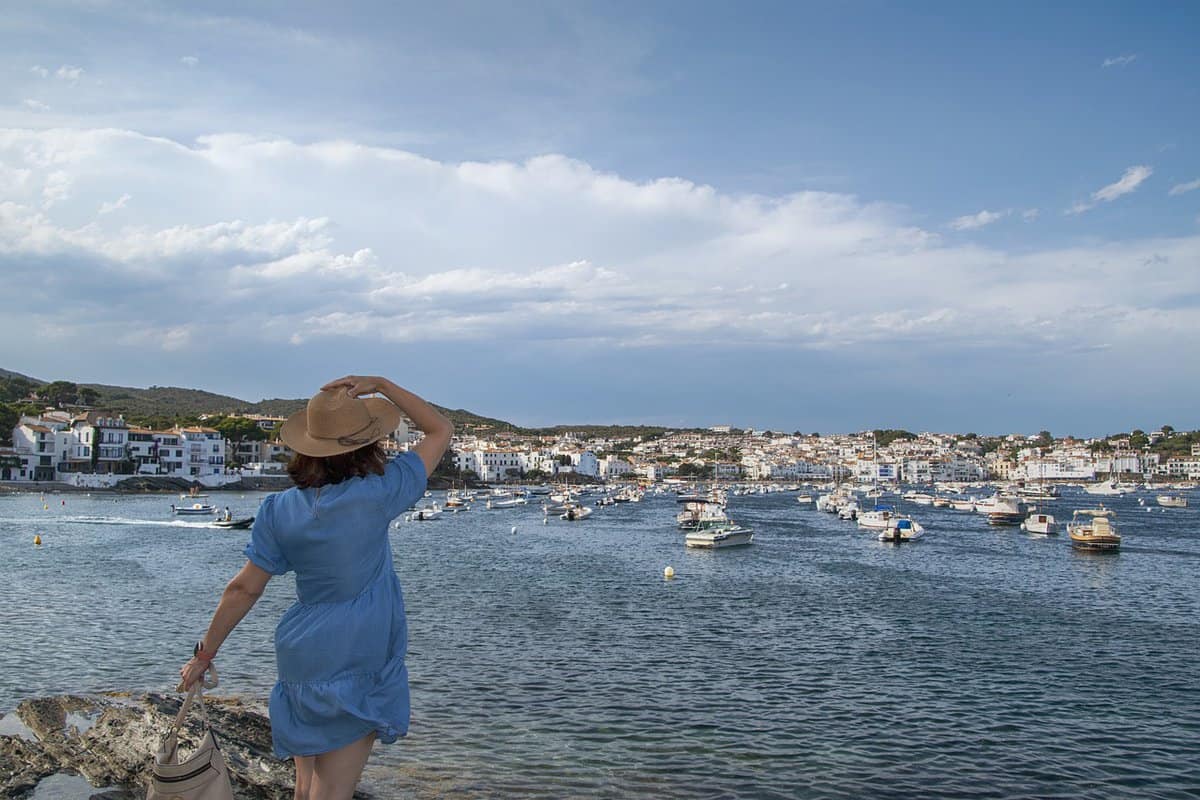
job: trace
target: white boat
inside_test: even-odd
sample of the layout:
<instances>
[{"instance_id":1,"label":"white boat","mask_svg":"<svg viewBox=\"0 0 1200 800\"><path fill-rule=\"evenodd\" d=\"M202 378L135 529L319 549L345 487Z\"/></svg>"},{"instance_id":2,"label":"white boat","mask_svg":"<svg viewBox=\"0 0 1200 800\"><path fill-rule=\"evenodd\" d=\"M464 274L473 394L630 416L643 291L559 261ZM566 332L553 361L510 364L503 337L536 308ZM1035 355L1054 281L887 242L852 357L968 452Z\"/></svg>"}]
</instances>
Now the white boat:
<instances>
[{"instance_id":1,"label":"white boat","mask_svg":"<svg viewBox=\"0 0 1200 800\"><path fill-rule=\"evenodd\" d=\"M592 515L593 509L590 507L578 505L571 505L558 517L565 521L580 521L586 519Z\"/></svg>"},{"instance_id":2,"label":"white boat","mask_svg":"<svg viewBox=\"0 0 1200 800\"><path fill-rule=\"evenodd\" d=\"M965 511L972 512L976 511L976 502L974 498L969 498L965 500L950 500L950 506L953 510L960 511Z\"/></svg>"},{"instance_id":3,"label":"white boat","mask_svg":"<svg viewBox=\"0 0 1200 800\"><path fill-rule=\"evenodd\" d=\"M190 515L194 516L214 514L217 510L216 506L200 503L195 503L190 506L180 506L172 505L171 507L174 514L179 515Z\"/></svg>"},{"instance_id":4,"label":"white boat","mask_svg":"<svg viewBox=\"0 0 1200 800\"><path fill-rule=\"evenodd\" d=\"M908 492L903 495L902 499L916 504L928 506L932 505L934 500L933 496L927 493L917 492Z\"/></svg>"},{"instance_id":5,"label":"white boat","mask_svg":"<svg viewBox=\"0 0 1200 800\"><path fill-rule=\"evenodd\" d=\"M1187 496L1179 494L1164 494L1157 496L1156 500L1159 505L1165 508L1185 508L1189 505Z\"/></svg>"},{"instance_id":6,"label":"white boat","mask_svg":"<svg viewBox=\"0 0 1200 800\"><path fill-rule=\"evenodd\" d=\"M502 509L513 508L518 506L527 505L528 501L523 497L516 497L510 496L503 499L495 499L489 498L486 504L486 509Z\"/></svg>"},{"instance_id":7,"label":"white boat","mask_svg":"<svg viewBox=\"0 0 1200 800\"><path fill-rule=\"evenodd\" d=\"M975 501L975 511L986 516L989 524L998 525L1018 524L1022 521L1025 515L1019 500L1015 496L996 494L989 497Z\"/></svg>"},{"instance_id":8,"label":"white boat","mask_svg":"<svg viewBox=\"0 0 1200 800\"><path fill-rule=\"evenodd\" d=\"M837 506L836 511L840 519L847 520L855 520L859 513L859 505L857 500L846 498Z\"/></svg>"},{"instance_id":9,"label":"white boat","mask_svg":"<svg viewBox=\"0 0 1200 800\"><path fill-rule=\"evenodd\" d=\"M890 519L889 525L879 533L878 540L882 542L900 543L912 541L923 536L924 528L914 520L906 516L895 516Z\"/></svg>"},{"instance_id":10,"label":"white boat","mask_svg":"<svg viewBox=\"0 0 1200 800\"><path fill-rule=\"evenodd\" d=\"M429 521L437 519L441 516L443 512L441 507L436 503L418 508L412 513L411 519L419 521Z\"/></svg>"},{"instance_id":11,"label":"white boat","mask_svg":"<svg viewBox=\"0 0 1200 800\"><path fill-rule=\"evenodd\" d=\"M871 530L887 530L895 520L897 515L891 506L877 506L873 511L858 512L857 523L860 528Z\"/></svg>"},{"instance_id":12,"label":"white boat","mask_svg":"<svg viewBox=\"0 0 1200 800\"><path fill-rule=\"evenodd\" d=\"M814 505L814 499L811 494L801 494L796 497L798 503L802 505Z\"/></svg>"},{"instance_id":13,"label":"white boat","mask_svg":"<svg viewBox=\"0 0 1200 800\"><path fill-rule=\"evenodd\" d=\"M685 508L676 515L677 526L682 530L696 530L708 526L723 524L729 521L723 505L715 502L704 502L690 501L685 504Z\"/></svg>"},{"instance_id":14,"label":"white boat","mask_svg":"<svg viewBox=\"0 0 1200 800\"><path fill-rule=\"evenodd\" d=\"M753 539L753 530L728 521L725 525L718 525L688 532L685 541L686 547L715 549L747 545L751 544Z\"/></svg>"},{"instance_id":15,"label":"white boat","mask_svg":"<svg viewBox=\"0 0 1200 800\"><path fill-rule=\"evenodd\" d=\"M1084 491L1089 494L1100 496L1124 496L1125 490L1116 484L1116 481L1109 481L1096 483L1084 486Z\"/></svg>"},{"instance_id":16,"label":"white boat","mask_svg":"<svg viewBox=\"0 0 1200 800\"><path fill-rule=\"evenodd\" d=\"M1085 550L1118 551L1122 540L1113 523L1114 514L1102 505L1095 509L1079 509L1075 511L1072 520L1067 526L1069 536L1073 547Z\"/></svg>"},{"instance_id":17,"label":"white boat","mask_svg":"<svg viewBox=\"0 0 1200 800\"><path fill-rule=\"evenodd\" d=\"M1032 513L1020 525L1021 530L1029 533L1047 535L1057 534L1060 531L1058 525L1053 516L1048 514Z\"/></svg>"},{"instance_id":18,"label":"white boat","mask_svg":"<svg viewBox=\"0 0 1200 800\"><path fill-rule=\"evenodd\" d=\"M934 496L932 503L933 507L938 508L947 508L951 507L952 502L950 498L939 496Z\"/></svg>"}]
</instances>

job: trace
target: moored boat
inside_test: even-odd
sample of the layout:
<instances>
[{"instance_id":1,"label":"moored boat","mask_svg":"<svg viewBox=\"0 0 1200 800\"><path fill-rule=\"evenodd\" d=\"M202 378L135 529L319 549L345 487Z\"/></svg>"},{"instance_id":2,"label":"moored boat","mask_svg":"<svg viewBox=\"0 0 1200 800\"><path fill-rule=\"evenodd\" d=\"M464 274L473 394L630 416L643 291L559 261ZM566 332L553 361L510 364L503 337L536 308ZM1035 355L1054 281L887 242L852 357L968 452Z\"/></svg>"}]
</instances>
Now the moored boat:
<instances>
[{"instance_id":1,"label":"moored boat","mask_svg":"<svg viewBox=\"0 0 1200 800\"><path fill-rule=\"evenodd\" d=\"M216 506L199 503L194 503L190 506L178 506L171 504L172 512L177 515L189 515L193 516L210 515L217 511Z\"/></svg>"},{"instance_id":2,"label":"moored boat","mask_svg":"<svg viewBox=\"0 0 1200 800\"><path fill-rule=\"evenodd\" d=\"M914 520L906 516L893 516L889 521L889 525L879 533L878 540L882 542L900 543L912 541L923 536L924 528Z\"/></svg>"},{"instance_id":3,"label":"moored boat","mask_svg":"<svg viewBox=\"0 0 1200 800\"><path fill-rule=\"evenodd\" d=\"M1184 508L1188 506L1188 500L1187 496L1179 494L1164 494L1157 496L1156 500L1159 505L1165 508Z\"/></svg>"},{"instance_id":4,"label":"moored boat","mask_svg":"<svg viewBox=\"0 0 1200 800\"><path fill-rule=\"evenodd\" d=\"M1024 516L1020 503L1015 497L996 495L985 504L977 504L977 511L986 514L989 524L997 526L1019 524Z\"/></svg>"},{"instance_id":5,"label":"moored boat","mask_svg":"<svg viewBox=\"0 0 1200 800\"><path fill-rule=\"evenodd\" d=\"M412 513L412 519L419 521L429 521L437 519L441 516L443 512L441 507L436 503L418 508Z\"/></svg>"},{"instance_id":6,"label":"moored boat","mask_svg":"<svg viewBox=\"0 0 1200 800\"><path fill-rule=\"evenodd\" d=\"M592 515L593 511L591 507L574 504L567 507L565 511L561 514L559 518L565 521L580 521L586 519Z\"/></svg>"},{"instance_id":7,"label":"moored boat","mask_svg":"<svg viewBox=\"0 0 1200 800\"><path fill-rule=\"evenodd\" d=\"M752 544L753 534L752 529L742 527L730 521L723 524L706 527L688 532L684 541L687 547L697 548L718 549Z\"/></svg>"},{"instance_id":8,"label":"moored boat","mask_svg":"<svg viewBox=\"0 0 1200 800\"><path fill-rule=\"evenodd\" d=\"M1121 538L1112 522L1115 516L1113 512L1102 505L1095 509L1079 509L1074 512L1072 520L1067 526L1072 545L1077 548L1087 550L1115 551L1120 548Z\"/></svg>"},{"instance_id":9,"label":"moored boat","mask_svg":"<svg viewBox=\"0 0 1200 800\"><path fill-rule=\"evenodd\" d=\"M1058 525L1053 516L1048 514L1035 513L1031 513L1020 525L1021 530L1029 533L1047 535L1058 534Z\"/></svg>"}]
</instances>

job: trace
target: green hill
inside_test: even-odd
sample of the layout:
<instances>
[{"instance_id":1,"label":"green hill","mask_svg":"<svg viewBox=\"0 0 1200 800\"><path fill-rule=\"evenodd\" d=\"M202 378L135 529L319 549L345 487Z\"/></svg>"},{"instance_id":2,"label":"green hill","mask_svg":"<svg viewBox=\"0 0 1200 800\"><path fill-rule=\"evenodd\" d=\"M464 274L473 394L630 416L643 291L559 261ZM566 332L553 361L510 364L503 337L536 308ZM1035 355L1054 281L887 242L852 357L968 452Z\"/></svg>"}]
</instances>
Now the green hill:
<instances>
[{"instance_id":1,"label":"green hill","mask_svg":"<svg viewBox=\"0 0 1200 800\"><path fill-rule=\"evenodd\" d=\"M308 398L291 399L275 398L253 402L234 397L192 388L156 386L142 388L86 383L77 385L78 390L91 389L97 394L90 407L120 413L133 422L160 425L175 419L193 419L202 415L217 415L254 413L272 416L287 416L305 407ZM519 429L510 422L487 417L462 409L448 409L435 406L452 420L457 427L463 430L475 430L510 431ZM44 386L49 382L0 368L0 380L16 379L25 380L37 386Z\"/></svg>"}]
</instances>

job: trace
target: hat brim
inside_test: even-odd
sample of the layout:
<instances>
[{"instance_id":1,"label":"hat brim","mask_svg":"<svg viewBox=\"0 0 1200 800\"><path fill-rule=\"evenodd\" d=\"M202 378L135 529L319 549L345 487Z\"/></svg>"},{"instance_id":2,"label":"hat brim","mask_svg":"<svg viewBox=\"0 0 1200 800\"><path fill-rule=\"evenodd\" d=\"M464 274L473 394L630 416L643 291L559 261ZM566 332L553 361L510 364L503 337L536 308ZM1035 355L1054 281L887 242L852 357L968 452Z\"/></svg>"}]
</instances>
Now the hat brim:
<instances>
[{"instance_id":1,"label":"hat brim","mask_svg":"<svg viewBox=\"0 0 1200 800\"><path fill-rule=\"evenodd\" d=\"M355 437L359 441L347 445L335 439L323 439L311 437L307 429L307 409L303 409L290 416L280 427L280 439L295 452L312 457L326 457L350 452L378 441L395 432L402 417L400 409L388 400L376 397L361 398L366 405L373 421L371 426Z\"/></svg>"}]
</instances>

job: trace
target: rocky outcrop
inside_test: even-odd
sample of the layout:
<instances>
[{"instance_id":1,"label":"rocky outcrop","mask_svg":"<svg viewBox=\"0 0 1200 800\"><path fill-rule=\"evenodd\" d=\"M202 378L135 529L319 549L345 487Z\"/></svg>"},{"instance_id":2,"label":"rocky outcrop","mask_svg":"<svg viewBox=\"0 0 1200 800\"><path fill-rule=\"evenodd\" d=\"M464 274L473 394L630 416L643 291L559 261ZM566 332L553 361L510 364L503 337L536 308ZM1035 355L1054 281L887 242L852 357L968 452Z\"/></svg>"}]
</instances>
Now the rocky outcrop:
<instances>
[{"instance_id":1,"label":"rocky outcrop","mask_svg":"<svg viewBox=\"0 0 1200 800\"><path fill-rule=\"evenodd\" d=\"M144 797L153 758L161 739L179 709L180 697L151 694L132 697L116 694L92 696L72 695L25 700L14 712L27 730L21 735L0 735L0 797L22 798L31 795L38 782L51 775L64 772L79 774L96 787L121 787L125 790L94 795L103 798ZM238 800L291 799L295 780L291 761L276 760L272 752L269 722L260 705L233 698L206 699L209 718L228 765ZM194 711L180 738L180 751L185 757L195 748L203 734L199 714Z\"/></svg>"}]
</instances>

